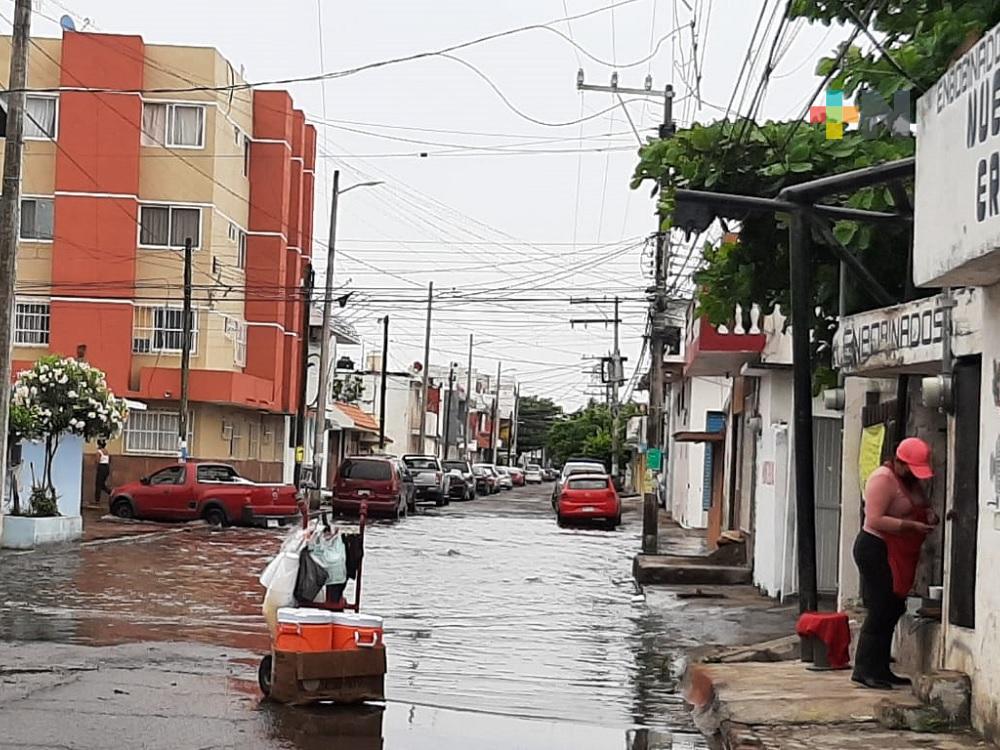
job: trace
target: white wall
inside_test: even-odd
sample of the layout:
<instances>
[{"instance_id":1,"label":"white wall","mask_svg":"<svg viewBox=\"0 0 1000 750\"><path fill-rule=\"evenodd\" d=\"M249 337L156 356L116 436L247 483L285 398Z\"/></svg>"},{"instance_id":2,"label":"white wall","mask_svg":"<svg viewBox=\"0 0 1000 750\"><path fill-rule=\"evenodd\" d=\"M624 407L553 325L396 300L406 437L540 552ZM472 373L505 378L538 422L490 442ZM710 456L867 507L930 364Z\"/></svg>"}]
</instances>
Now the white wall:
<instances>
[{"instance_id":1,"label":"white wall","mask_svg":"<svg viewBox=\"0 0 1000 750\"><path fill-rule=\"evenodd\" d=\"M983 366L981 402L979 505L979 530L977 543L976 600L976 627L973 631L945 624L945 667L963 671L971 676L973 683L973 722L977 729L985 732L994 740L1000 739L1000 587L997 583L995 571L1000 570L1000 443L1000 369L1000 335L982 335ZM983 290L984 332L1000 324L1000 284ZM950 538L945 549L946 591L951 579L963 575L964 571L950 570ZM946 592L944 622L947 623L947 607L948 597Z\"/></svg>"},{"instance_id":2,"label":"white wall","mask_svg":"<svg viewBox=\"0 0 1000 750\"><path fill-rule=\"evenodd\" d=\"M788 522L794 508L794 490L789 477L790 456L789 452L790 424L792 416L792 373L781 370L760 377L759 408L762 429L756 437L757 458L754 475L755 526L754 531L754 583L768 596L776 597L786 590L792 539L788 532Z\"/></svg>"},{"instance_id":3,"label":"white wall","mask_svg":"<svg viewBox=\"0 0 1000 750\"><path fill-rule=\"evenodd\" d=\"M685 528L705 528L707 524L707 514L703 509L705 445L700 443L676 443L671 434L669 470L672 474L671 514L675 521ZM706 378L696 377L685 381L684 394L679 387L674 396L674 416L673 431L702 431L706 429L706 416L709 411L723 411L731 389L730 380L726 378ZM677 410L678 399L683 399L686 407L678 415Z\"/></svg>"}]
</instances>

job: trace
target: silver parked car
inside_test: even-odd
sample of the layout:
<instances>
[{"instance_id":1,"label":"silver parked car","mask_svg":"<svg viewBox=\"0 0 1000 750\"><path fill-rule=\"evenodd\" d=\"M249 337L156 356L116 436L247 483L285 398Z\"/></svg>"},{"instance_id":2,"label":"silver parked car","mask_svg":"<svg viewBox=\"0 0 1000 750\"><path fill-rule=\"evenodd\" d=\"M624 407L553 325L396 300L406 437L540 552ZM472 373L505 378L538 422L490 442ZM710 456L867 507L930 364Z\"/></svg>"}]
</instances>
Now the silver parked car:
<instances>
[{"instance_id":1,"label":"silver parked car","mask_svg":"<svg viewBox=\"0 0 1000 750\"><path fill-rule=\"evenodd\" d=\"M417 502L433 502L438 506L443 506L449 504L449 490L452 479L450 475L445 472L438 458L434 456L409 454L402 457L403 462L412 474L415 488L415 498Z\"/></svg>"}]
</instances>

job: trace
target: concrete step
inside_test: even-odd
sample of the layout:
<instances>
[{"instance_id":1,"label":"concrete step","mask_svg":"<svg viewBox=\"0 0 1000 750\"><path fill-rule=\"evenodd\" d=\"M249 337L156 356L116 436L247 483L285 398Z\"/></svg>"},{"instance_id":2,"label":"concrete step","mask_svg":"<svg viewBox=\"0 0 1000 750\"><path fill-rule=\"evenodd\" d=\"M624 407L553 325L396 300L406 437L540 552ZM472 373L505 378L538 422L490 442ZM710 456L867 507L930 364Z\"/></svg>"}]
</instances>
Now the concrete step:
<instances>
[{"instance_id":1,"label":"concrete step","mask_svg":"<svg viewBox=\"0 0 1000 750\"><path fill-rule=\"evenodd\" d=\"M752 583L752 576L750 569L743 566L714 564L704 557L685 557L658 555L637 555L634 560L633 575L640 584L679 585L743 585Z\"/></svg>"},{"instance_id":2,"label":"concrete step","mask_svg":"<svg viewBox=\"0 0 1000 750\"><path fill-rule=\"evenodd\" d=\"M961 672L943 670L920 675L913 684L913 694L924 703L934 708L954 727L964 727L970 725L971 707L971 682L969 677Z\"/></svg>"}]
</instances>

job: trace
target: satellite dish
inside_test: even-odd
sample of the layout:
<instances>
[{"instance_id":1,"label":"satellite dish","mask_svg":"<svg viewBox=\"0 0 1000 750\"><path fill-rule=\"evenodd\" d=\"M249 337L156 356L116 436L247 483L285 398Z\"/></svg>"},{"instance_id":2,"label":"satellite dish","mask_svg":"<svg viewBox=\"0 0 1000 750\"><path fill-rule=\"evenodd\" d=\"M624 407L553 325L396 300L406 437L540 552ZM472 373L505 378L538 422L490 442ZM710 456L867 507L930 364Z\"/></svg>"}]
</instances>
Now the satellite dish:
<instances>
[{"instance_id":1,"label":"satellite dish","mask_svg":"<svg viewBox=\"0 0 1000 750\"><path fill-rule=\"evenodd\" d=\"M76 26L74 21L72 17L67 14L61 16L59 23L63 30L72 32L76 31Z\"/></svg>"}]
</instances>

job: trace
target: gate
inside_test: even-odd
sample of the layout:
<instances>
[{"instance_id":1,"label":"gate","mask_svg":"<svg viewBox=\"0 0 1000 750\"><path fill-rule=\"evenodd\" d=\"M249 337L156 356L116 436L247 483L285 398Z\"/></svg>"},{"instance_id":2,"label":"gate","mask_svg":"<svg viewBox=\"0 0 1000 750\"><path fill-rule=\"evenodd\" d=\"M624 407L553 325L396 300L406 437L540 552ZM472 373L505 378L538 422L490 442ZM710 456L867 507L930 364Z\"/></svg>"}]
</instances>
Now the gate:
<instances>
[{"instance_id":1,"label":"gate","mask_svg":"<svg viewBox=\"0 0 1000 750\"><path fill-rule=\"evenodd\" d=\"M841 418L815 417L813 421L815 502L818 590L823 593L836 593L839 581L839 553L842 453L842 422Z\"/></svg>"}]
</instances>

